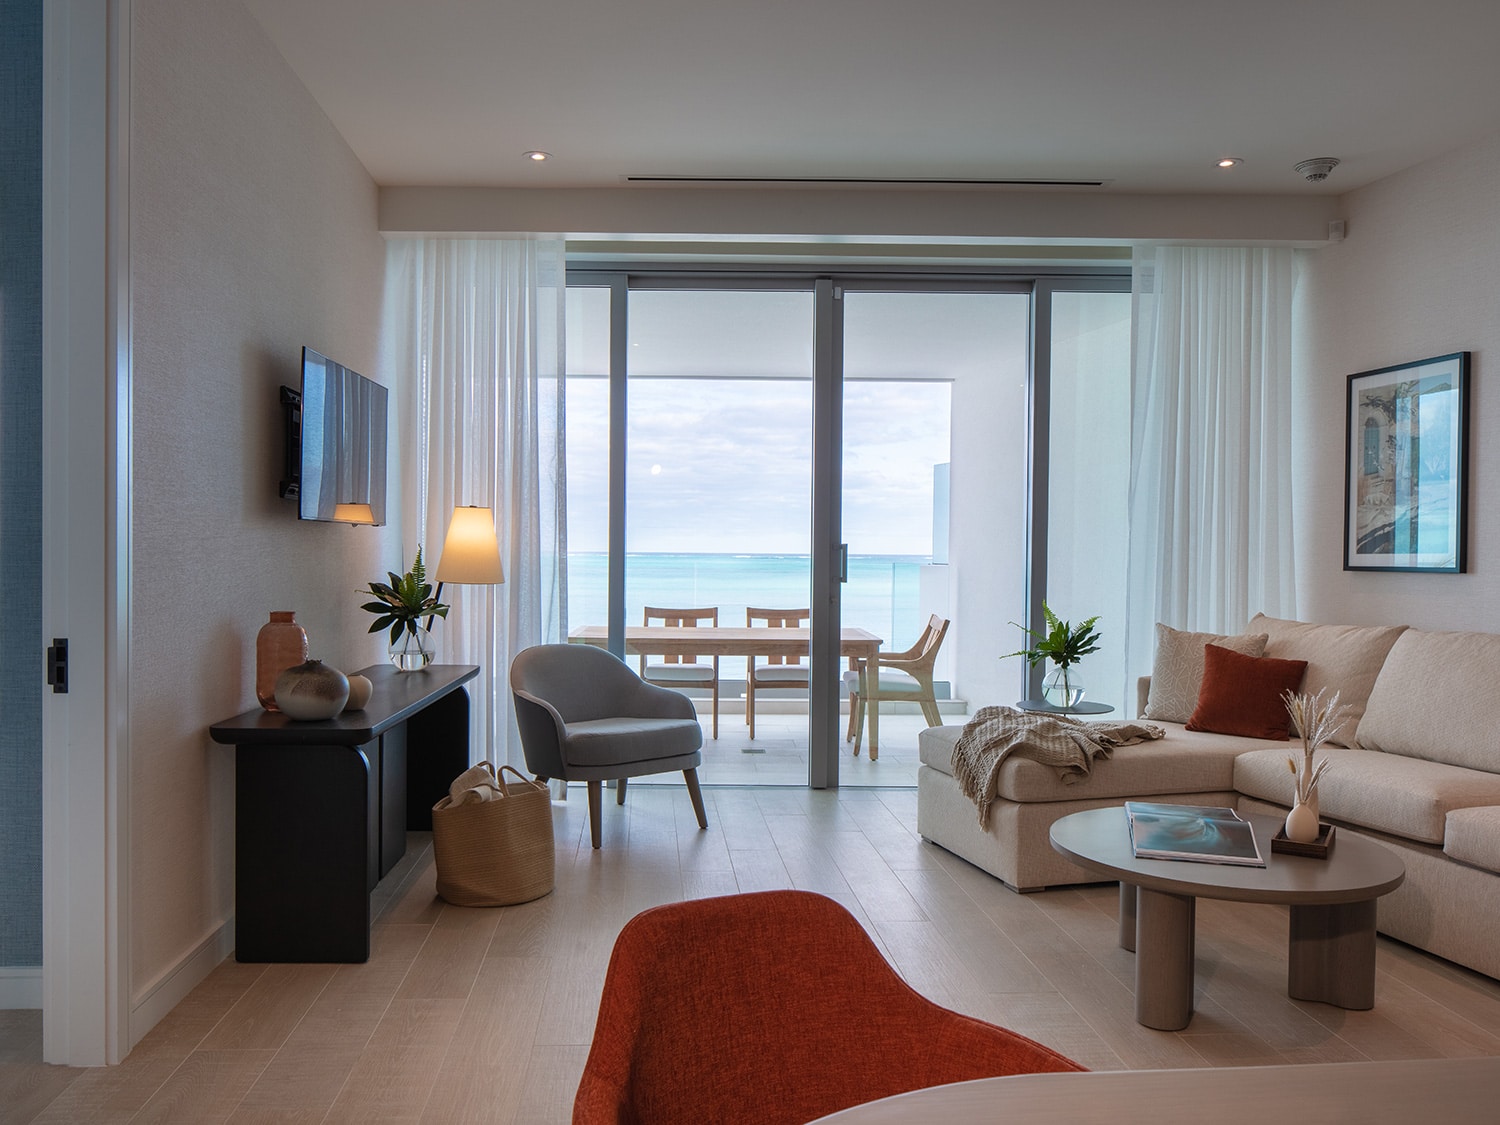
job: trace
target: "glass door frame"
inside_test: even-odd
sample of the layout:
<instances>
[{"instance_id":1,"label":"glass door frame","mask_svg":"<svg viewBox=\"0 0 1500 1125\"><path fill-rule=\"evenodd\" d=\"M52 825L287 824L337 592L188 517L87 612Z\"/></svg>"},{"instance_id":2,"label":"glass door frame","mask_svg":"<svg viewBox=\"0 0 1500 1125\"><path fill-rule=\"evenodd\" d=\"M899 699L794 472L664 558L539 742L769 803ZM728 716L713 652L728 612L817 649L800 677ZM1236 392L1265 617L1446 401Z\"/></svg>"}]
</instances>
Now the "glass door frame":
<instances>
[{"instance_id":1,"label":"glass door frame","mask_svg":"<svg viewBox=\"0 0 1500 1125\"><path fill-rule=\"evenodd\" d=\"M811 596L808 752L809 787L816 789L837 788L839 764L839 701L842 682L841 636L842 528L842 496L843 344L842 288L826 275L814 281L815 315L814 344L812 521L811 534Z\"/></svg>"},{"instance_id":2,"label":"glass door frame","mask_svg":"<svg viewBox=\"0 0 1500 1125\"><path fill-rule=\"evenodd\" d=\"M1043 601L1047 587L1049 538L1051 394L1053 323L1053 296L1063 292L1130 293L1133 286L1128 272L1125 276L1111 275L1038 279L1033 287L1029 384L1027 521L1029 557L1026 573L1026 612L1029 629L1042 631L1044 627ZM1043 682L1049 666L1041 662L1026 671L1027 699L1041 699Z\"/></svg>"},{"instance_id":3,"label":"glass door frame","mask_svg":"<svg viewBox=\"0 0 1500 1125\"><path fill-rule=\"evenodd\" d=\"M569 268L568 286L606 288L610 293L608 570L608 651L625 660L625 616L628 420L628 315L630 290L717 290L813 292L814 318L812 523L810 533L811 589L808 785L813 788L837 787L840 668L839 594L842 383L837 377L841 356L842 317L836 315L834 283L827 276L759 272L598 270Z\"/></svg>"},{"instance_id":4,"label":"glass door frame","mask_svg":"<svg viewBox=\"0 0 1500 1125\"><path fill-rule=\"evenodd\" d=\"M1025 598L1033 628L1040 621L1047 566L1047 471L1052 295L1058 292L1129 292L1130 270L1079 267L996 270L913 269L856 271L836 269L626 263L568 267L567 285L610 290L609 413L608 650L625 659L625 564L629 293L633 289L811 291L814 297L813 454L810 605L812 609L808 736L808 785L812 788L838 788L842 745L839 708L842 686L840 594L843 562L842 511L844 292L1028 293L1032 302L1027 373L1029 393L1026 494L1029 553ZM1033 673L1032 688L1039 691L1041 668Z\"/></svg>"}]
</instances>

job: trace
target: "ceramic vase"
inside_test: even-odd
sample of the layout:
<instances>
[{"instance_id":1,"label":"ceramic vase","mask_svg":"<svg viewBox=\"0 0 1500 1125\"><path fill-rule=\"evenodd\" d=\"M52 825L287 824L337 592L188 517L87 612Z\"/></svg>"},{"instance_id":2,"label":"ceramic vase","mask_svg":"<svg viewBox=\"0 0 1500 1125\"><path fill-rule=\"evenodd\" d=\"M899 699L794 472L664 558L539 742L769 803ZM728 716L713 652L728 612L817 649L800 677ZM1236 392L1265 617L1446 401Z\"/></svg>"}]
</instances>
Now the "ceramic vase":
<instances>
[{"instance_id":1,"label":"ceramic vase","mask_svg":"<svg viewBox=\"0 0 1500 1125\"><path fill-rule=\"evenodd\" d=\"M271 711L280 710L274 698L278 676L287 668L305 662L309 654L308 638L304 629L294 621L294 611L271 611L268 623L259 630L256 642L256 698L264 709Z\"/></svg>"},{"instance_id":2,"label":"ceramic vase","mask_svg":"<svg viewBox=\"0 0 1500 1125\"><path fill-rule=\"evenodd\" d=\"M343 673L314 658L283 671L277 681L275 696L279 709L293 720L319 720L332 718L343 710L349 694L349 682Z\"/></svg>"},{"instance_id":3,"label":"ceramic vase","mask_svg":"<svg viewBox=\"0 0 1500 1125\"><path fill-rule=\"evenodd\" d=\"M1285 832L1287 839L1301 843L1314 843L1318 838L1320 830L1318 810L1315 803L1298 801L1293 807L1286 818Z\"/></svg>"},{"instance_id":4,"label":"ceramic vase","mask_svg":"<svg viewBox=\"0 0 1500 1125\"><path fill-rule=\"evenodd\" d=\"M350 673L347 677L349 686L349 692L344 711L358 711L363 710L371 695L373 688L371 681L363 675Z\"/></svg>"},{"instance_id":5,"label":"ceramic vase","mask_svg":"<svg viewBox=\"0 0 1500 1125\"><path fill-rule=\"evenodd\" d=\"M435 652L435 641L432 632L419 623L417 630L413 632L403 629L396 641L389 646L390 660L396 669L403 672L418 671L425 668L433 661Z\"/></svg>"}]
</instances>

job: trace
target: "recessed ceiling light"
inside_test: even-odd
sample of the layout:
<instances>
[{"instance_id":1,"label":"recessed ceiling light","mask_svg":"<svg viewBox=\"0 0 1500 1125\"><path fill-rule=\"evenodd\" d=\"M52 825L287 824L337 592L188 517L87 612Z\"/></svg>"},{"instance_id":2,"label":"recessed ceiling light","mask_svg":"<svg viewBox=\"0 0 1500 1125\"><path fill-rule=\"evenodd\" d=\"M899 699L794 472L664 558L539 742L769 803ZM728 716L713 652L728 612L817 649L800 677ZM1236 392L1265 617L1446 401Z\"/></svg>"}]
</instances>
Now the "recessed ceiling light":
<instances>
[{"instance_id":1,"label":"recessed ceiling light","mask_svg":"<svg viewBox=\"0 0 1500 1125\"><path fill-rule=\"evenodd\" d=\"M535 162L542 162L550 159L551 154L540 150L532 150L522 153L524 157Z\"/></svg>"},{"instance_id":2,"label":"recessed ceiling light","mask_svg":"<svg viewBox=\"0 0 1500 1125\"><path fill-rule=\"evenodd\" d=\"M1217 160L1215 163L1217 168L1226 169L1238 166L1244 163L1243 158L1235 157L1225 157Z\"/></svg>"}]
</instances>

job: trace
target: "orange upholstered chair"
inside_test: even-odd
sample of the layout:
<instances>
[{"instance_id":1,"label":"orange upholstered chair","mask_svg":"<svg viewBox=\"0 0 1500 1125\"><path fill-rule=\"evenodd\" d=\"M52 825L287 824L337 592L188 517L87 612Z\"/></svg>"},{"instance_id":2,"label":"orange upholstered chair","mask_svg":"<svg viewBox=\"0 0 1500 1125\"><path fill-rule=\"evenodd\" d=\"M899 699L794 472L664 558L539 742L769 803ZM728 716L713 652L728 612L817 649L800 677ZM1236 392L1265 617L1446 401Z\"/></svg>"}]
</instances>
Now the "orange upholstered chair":
<instances>
[{"instance_id":1,"label":"orange upholstered chair","mask_svg":"<svg viewBox=\"0 0 1500 1125\"><path fill-rule=\"evenodd\" d=\"M627 922L616 942L606 976L593 1043L575 1100L573 1125L799 1125L843 1108L919 1088L989 1076L1083 1069L1065 1057L1021 1035L943 1008L919 995L897 975L850 912L829 898L803 891L774 891L689 901L648 909Z\"/></svg>"}]
</instances>

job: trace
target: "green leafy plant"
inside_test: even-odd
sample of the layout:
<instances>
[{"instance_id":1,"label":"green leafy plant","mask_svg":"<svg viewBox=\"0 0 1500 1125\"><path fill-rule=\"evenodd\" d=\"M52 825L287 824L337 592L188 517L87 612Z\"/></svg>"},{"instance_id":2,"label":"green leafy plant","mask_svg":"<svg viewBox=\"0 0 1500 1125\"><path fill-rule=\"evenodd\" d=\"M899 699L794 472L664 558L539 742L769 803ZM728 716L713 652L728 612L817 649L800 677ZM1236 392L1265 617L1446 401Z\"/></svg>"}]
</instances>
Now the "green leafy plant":
<instances>
[{"instance_id":1,"label":"green leafy plant","mask_svg":"<svg viewBox=\"0 0 1500 1125\"><path fill-rule=\"evenodd\" d=\"M1007 654L1003 657L1024 656L1033 667L1044 660L1049 660L1063 669L1077 662L1084 656L1097 651L1099 634L1094 627L1100 616L1091 617L1074 626L1056 616L1043 601L1043 611L1046 627L1045 633L1032 630L1013 622L1009 623L1023 630L1034 642L1033 647Z\"/></svg>"},{"instance_id":2,"label":"green leafy plant","mask_svg":"<svg viewBox=\"0 0 1500 1125\"><path fill-rule=\"evenodd\" d=\"M439 602L433 594L433 587L427 581L420 543L410 570L404 576L388 571L389 583L370 582L367 592L377 599L363 604L361 608L378 616L367 632L374 633L389 629L391 645L395 645L403 631L416 635L421 619L426 619L426 628L430 630L433 617L446 617L449 607Z\"/></svg>"}]
</instances>

